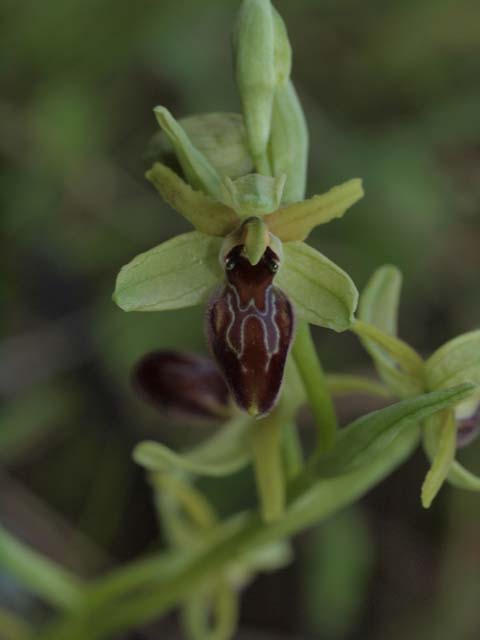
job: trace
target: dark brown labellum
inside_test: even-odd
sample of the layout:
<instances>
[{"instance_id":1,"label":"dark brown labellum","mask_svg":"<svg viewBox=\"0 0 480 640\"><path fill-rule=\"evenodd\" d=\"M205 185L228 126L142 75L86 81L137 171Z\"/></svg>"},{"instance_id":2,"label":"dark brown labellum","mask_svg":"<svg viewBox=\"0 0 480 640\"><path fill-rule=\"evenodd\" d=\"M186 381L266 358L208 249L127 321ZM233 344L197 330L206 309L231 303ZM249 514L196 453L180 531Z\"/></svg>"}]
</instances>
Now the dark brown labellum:
<instances>
[{"instance_id":1,"label":"dark brown labellum","mask_svg":"<svg viewBox=\"0 0 480 640\"><path fill-rule=\"evenodd\" d=\"M230 394L221 374L216 365L212 360L192 354L165 350L158 350L148 354L139 361L134 370L133 379L134 385L147 400L169 415L196 420L221 420L227 418L230 412Z\"/></svg>"},{"instance_id":2,"label":"dark brown labellum","mask_svg":"<svg viewBox=\"0 0 480 640\"><path fill-rule=\"evenodd\" d=\"M286 360L294 333L294 312L290 301L282 291L273 285L273 279L279 264L278 256L268 247L258 265L252 265L242 253L242 246L235 246L225 258L225 270L227 283L217 291L210 302L206 317L207 331L212 350L231 390L239 406L252 415L262 415L272 410L280 392Z\"/></svg>"}]
</instances>

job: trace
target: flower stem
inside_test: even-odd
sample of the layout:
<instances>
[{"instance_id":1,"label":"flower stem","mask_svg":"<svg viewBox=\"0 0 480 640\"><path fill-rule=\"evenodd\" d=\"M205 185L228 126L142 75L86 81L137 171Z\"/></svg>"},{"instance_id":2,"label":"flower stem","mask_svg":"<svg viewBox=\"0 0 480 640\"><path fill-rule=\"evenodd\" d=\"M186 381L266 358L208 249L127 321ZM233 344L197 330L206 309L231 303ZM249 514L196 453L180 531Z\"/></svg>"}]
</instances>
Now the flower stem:
<instances>
[{"instance_id":1,"label":"flower stem","mask_svg":"<svg viewBox=\"0 0 480 640\"><path fill-rule=\"evenodd\" d=\"M298 323L297 333L292 352L301 378L305 388L306 394L314 416L317 429L317 445L315 454L321 454L331 449L334 445L337 426L337 421L333 402L328 388L327 379L320 362L313 342L308 324L302 321Z\"/></svg>"},{"instance_id":2,"label":"flower stem","mask_svg":"<svg viewBox=\"0 0 480 640\"><path fill-rule=\"evenodd\" d=\"M299 474L303 467L303 453L297 429L297 425L293 422L288 422L284 425L283 432L283 456L286 476L288 480L290 480Z\"/></svg>"},{"instance_id":3,"label":"flower stem","mask_svg":"<svg viewBox=\"0 0 480 640\"><path fill-rule=\"evenodd\" d=\"M278 409L259 421L251 431L251 440L257 488L259 495L262 518L264 522L273 522L277 520L283 515L285 503L285 483L281 452L281 438L282 419Z\"/></svg>"}]
</instances>

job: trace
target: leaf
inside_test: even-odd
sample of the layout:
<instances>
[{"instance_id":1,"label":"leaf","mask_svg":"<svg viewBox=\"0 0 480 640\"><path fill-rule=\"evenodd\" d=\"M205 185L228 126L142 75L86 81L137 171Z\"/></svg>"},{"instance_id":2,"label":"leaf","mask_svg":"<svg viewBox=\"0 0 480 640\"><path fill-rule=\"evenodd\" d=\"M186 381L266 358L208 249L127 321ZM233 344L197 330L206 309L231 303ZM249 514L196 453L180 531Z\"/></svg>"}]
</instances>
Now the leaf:
<instances>
[{"instance_id":1,"label":"leaf","mask_svg":"<svg viewBox=\"0 0 480 640\"><path fill-rule=\"evenodd\" d=\"M84 585L82 581L47 557L31 548L13 536L4 528L0 526L0 569L13 576L19 583L27 587L29 591L37 595L56 609L76 610L83 601L83 593Z\"/></svg>"},{"instance_id":2,"label":"leaf","mask_svg":"<svg viewBox=\"0 0 480 640\"><path fill-rule=\"evenodd\" d=\"M329 328L338 331L344 331L351 326L358 297L357 289L348 274L316 250L303 243L296 242L284 244L284 259L275 282L289 297L294 304L298 315L309 323Z\"/></svg>"},{"instance_id":3,"label":"leaf","mask_svg":"<svg viewBox=\"0 0 480 640\"><path fill-rule=\"evenodd\" d=\"M245 416L240 416L232 420L206 441L194 448L182 453L178 453L159 443L151 441L143 441L134 448L133 457L136 462L151 472L167 471L171 469L177 469L201 475L218 477L231 474L247 465L251 458L251 449L249 439L249 432L256 422Z\"/></svg>"},{"instance_id":4,"label":"leaf","mask_svg":"<svg viewBox=\"0 0 480 640\"><path fill-rule=\"evenodd\" d=\"M447 476L455 455L456 445L456 426L453 411L450 410L431 417L426 423L424 427L424 431L433 431L433 437L435 441L434 449L435 450L431 467L427 474L422 487L421 494L421 500L424 508L429 508L445 480Z\"/></svg>"},{"instance_id":5,"label":"leaf","mask_svg":"<svg viewBox=\"0 0 480 640\"><path fill-rule=\"evenodd\" d=\"M352 472L363 466L368 466L370 459L379 454L394 441L405 428L416 425L429 416L437 412L454 405L469 395L475 387L465 384L454 388L428 393L412 399L404 400L381 410L373 412L357 420L347 427L338 432L336 445L332 452L319 458L315 466L315 474L322 476L333 476Z\"/></svg>"},{"instance_id":6,"label":"leaf","mask_svg":"<svg viewBox=\"0 0 480 640\"><path fill-rule=\"evenodd\" d=\"M302 108L293 84L290 80L285 87L278 88L274 95L270 138L268 148L268 157L273 175L277 176L285 174L287 178L282 200L285 203L302 201L305 196L309 142L307 126Z\"/></svg>"},{"instance_id":7,"label":"leaf","mask_svg":"<svg viewBox=\"0 0 480 640\"><path fill-rule=\"evenodd\" d=\"M465 382L470 382L480 386L480 330L476 330L457 337L443 345L426 361L425 368L428 383L431 388L441 388Z\"/></svg>"},{"instance_id":8,"label":"leaf","mask_svg":"<svg viewBox=\"0 0 480 640\"><path fill-rule=\"evenodd\" d=\"M230 208L206 195L200 190L195 191L173 171L163 164L155 163L151 169L146 173L146 177L155 187L165 201L176 211L189 221L198 231L208 235L223 237L234 230L240 222L234 211Z\"/></svg>"},{"instance_id":9,"label":"leaf","mask_svg":"<svg viewBox=\"0 0 480 640\"><path fill-rule=\"evenodd\" d=\"M118 276L113 300L125 311L156 311L193 306L204 302L212 288L222 280L223 274L218 261L221 244L220 240L195 231L177 236L138 256L122 268Z\"/></svg>"},{"instance_id":10,"label":"leaf","mask_svg":"<svg viewBox=\"0 0 480 640\"><path fill-rule=\"evenodd\" d=\"M310 199L291 204L268 215L265 219L270 231L284 242L301 241L306 239L314 227L327 223L336 218L342 217L347 210L364 195L361 179L353 179L341 185L334 187L324 194L315 196Z\"/></svg>"},{"instance_id":11,"label":"leaf","mask_svg":"<svg viewBox=\"0 0 480 640\"><path fill-rule=\"evenodd\" d=\"M398 309L402 280L401 272L395 267L390 265L385 265L374 272L362 293L360 297L358 317L364 323L375 327L386 335L382 338L379 334L368 336L365 331L358 333L364 347L373 359L380 376L396 396L403 397L410 397L424 391L418 359L412 349L403 342L396 339ZM410 367L405 360L410 361Z\"/></svg>"},{"instance_id":12,"label":"leaf","mask_svg":"<svg viewBox=\"0 0 480 640\"><path fill-rule=\"evenodd\" d=\"M192 143L181 125L177 122L166 108L159 106L154 109L155 115L159 124L175 150L176 155L187 179L194 189L201 190L215 199L221 201L224 194L224 190L222 177L208 160L205 155L198 150Z\"/></svg>"}]
</instances>

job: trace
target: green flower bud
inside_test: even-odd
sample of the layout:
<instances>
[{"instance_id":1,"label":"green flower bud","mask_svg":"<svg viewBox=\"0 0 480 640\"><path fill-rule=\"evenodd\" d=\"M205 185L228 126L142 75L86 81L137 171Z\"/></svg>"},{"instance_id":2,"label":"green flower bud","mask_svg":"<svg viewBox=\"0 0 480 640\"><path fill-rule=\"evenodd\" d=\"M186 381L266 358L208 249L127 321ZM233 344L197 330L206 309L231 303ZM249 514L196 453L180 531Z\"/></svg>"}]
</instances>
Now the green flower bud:
<instances>
[{"instance_id":1,"label":"green flower bud","mask_svg":"<svg viewBox=\"0 0 480 640\"><path fill-rule=\"evenodd\" d=\"M290 80L284 88L279 88L275 94L273 106L271 132L268 150L269 163L274 176L285 174L287 178L283 196L283 203L298 202L304 198L306 185L308 150L309 145L308 136L308 131L302 108L293 85Z\"/></svg>"},{"instance_id":2,"label":"green flower bud","mask_svg":"<svg viewBox=\"0 0 480 640\"><path fill-rule=\"evenodd\" d=\"M269 139L274 95L277 82L277 74L275 62L275 33L274 18L270 0L243 0L238 16L234 33L234 42L236 77L241 100L247 131L248 142L258 170L264 173L270 173L264 157Z\"/></svg>"},{"instance_id":3,"label":"green flower bud","mask_svg":"<svg viewBox=\"0 0 480 640\"><path fill-rule=\"evenodd\" d=\"M283 19L273 6L272 8L274 23L274 55L277 87L281 87L286 85L290 77L292 62L292 49L288 37L287 30Z\"/></svg>"},{"instance_id":4,"label":"green flower bud","mask_svg":"<svg viewBox=\"0 0 480 640\"><path fill-rule=\"evenodd\" d=\"M188 136L193 145L203 154L214 168L223 176L227 176L233 179L252 172L254 168L253 161L249 151L243 118L240 114L216 112L197 115L179 119L179 123ZM173 148L166 135L162 132L158 132L153 138L147 152L147 160L150 166L159 161L164 163L173 152Z\"/></svg>"}]
</instances>

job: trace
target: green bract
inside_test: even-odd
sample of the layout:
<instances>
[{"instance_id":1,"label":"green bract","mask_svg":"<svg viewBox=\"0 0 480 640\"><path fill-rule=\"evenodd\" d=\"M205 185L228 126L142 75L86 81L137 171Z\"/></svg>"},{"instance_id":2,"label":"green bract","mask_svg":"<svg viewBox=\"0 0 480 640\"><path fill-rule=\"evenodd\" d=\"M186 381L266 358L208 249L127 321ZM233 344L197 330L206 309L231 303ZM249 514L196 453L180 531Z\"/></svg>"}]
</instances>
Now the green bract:
<instances>
[{"instance_id":1,"label":"green bract","mask_svg":"<svg viewBox=\"0 0 480 640\"><path fill-rule=\"evenodd\" d=\"M470 384L471 388L466 401L456 403L456 407L444 410L424 421L423 442L425 450L432 463L422 488L422 502L425 507L429 507L446 478L457 487L480 492L480 478L470 473L455 459L456 445L456 417L473 413L480 400L480 331L474 331L460 336L446 343L425 361L404 342L396 337L398 307L401 284L401 274L395 267L383 266L374 273L361 296L359 306L359 320L352 327L374 360L379 374L394 394L400 397L410 397L426 391L434 391L449 388L462 384Z\"/></svg>"}]
</instances>

